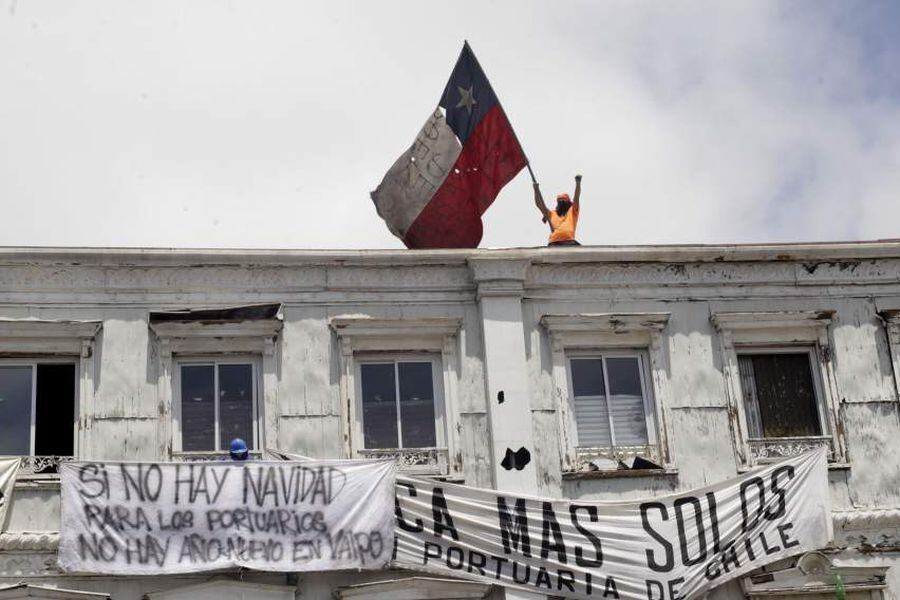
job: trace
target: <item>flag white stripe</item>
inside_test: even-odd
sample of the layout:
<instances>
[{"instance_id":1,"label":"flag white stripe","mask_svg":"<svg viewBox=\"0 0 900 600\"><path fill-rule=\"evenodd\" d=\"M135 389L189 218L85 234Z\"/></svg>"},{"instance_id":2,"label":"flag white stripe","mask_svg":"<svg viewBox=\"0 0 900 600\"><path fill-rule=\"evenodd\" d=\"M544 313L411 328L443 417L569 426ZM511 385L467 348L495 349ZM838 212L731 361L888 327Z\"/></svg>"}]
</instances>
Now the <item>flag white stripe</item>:
<instances>
[{"instance_id":1,"label":"flag white stripe","mask_svg":"<svg viewBox=\"0 0 900 600\"><path fill-rule=\"evenodd\" d=\"M443 110L439 108L428 118L411 147L399 157L388 171L377 189L370 194L378 213L386 223L391 232L400 239L404 238L409 228L443 183L456 161L461 151L461 144L446 122Z\"/></svg>"}]
</instances>

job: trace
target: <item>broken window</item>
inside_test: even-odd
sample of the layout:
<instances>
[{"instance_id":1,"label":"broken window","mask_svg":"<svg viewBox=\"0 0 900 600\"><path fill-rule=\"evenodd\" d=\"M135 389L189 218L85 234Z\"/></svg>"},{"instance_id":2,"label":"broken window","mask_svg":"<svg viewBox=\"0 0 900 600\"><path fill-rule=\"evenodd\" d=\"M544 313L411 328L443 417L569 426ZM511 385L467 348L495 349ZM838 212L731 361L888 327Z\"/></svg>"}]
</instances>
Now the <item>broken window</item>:
<instances>
[{"instance_id":1,"label":"broken window","mask_svg":"<svg viewBox=\"0 0 900 600\"><path fill-rule=\"evenodd\" d=\"M569 357L569 365L578 447L605 447L646 446L654 442L652 412L645 379L645 357L641 354L617 354L609 354Z\"/></svg>"},{"instance_id":2,"label":"broken window","mask_svg":"<svg viewBox=\"0 0 900 600\"><path fill-rule=\"evenodd\" d=\"M71 363L40 362L24 363L0 363L0 455L47 456L74 456L74 436L76 420L76 365Z\"/></svg>"},{"instance_id":3,"label":"broken window","mask_svg":"<svg viewBox=\"0 0 900 600\"><path fill-rule=\"evenodd\" d=\"M180 414L181 450L187 452L207 452L228 450L232 439L242 438L250 449L258 449L258 418L256 372L255 363L239 361L193 361L179 363L180 387Z\"/></svg>"},{"instance_id":4,"label":"broken window","mask_svg":"<svg viewBox=\"0 0 900 600\"><path fill-rule=\"evenodd\" d=\"M823 435L822 419L813 367L814 353L810 350L799 351L795 349L782 351L764 351L749 353L738 353L738 361L749 434L751 438L813 437Z\"/></svg>"},{"instance_id":5,"label":"broken window","mask_svg":"<svg viewBox=\"0 0 900 600\"><path fill-rule=\"evenodd\" d=\"M359 362L360 399L364 449L416 448L432 448L443 445L443 411L442 394L439 363L436 359L393 360L363 361Z\"/></svg>"}]
</instances>

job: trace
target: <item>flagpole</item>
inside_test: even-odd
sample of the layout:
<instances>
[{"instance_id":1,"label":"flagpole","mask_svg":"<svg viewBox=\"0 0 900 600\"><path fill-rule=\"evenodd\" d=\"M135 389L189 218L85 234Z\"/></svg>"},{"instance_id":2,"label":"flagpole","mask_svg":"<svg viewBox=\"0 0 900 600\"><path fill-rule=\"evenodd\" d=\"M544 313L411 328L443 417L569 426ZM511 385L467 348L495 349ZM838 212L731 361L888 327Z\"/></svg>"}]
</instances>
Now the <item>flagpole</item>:
<instances>
[{"instance_id":1,"label":"flagpole","mask_svg":"<svg viewBox=\"0 0 900 600\"><path fill-rule=\"evenodd\" d=\"M502 104L496 94L495 92L494 95L497 99L497 103L506 118L515 140L519 146L523 156L526 161L526 167L534 185L538 183L535 176L528 158L511 122L508 117ZM471 55L476 64L483 74L491 89L493 92L493 87L470 45L467 40L464 40L464 49L468 48Z\"/></svg>"}]
</instances>

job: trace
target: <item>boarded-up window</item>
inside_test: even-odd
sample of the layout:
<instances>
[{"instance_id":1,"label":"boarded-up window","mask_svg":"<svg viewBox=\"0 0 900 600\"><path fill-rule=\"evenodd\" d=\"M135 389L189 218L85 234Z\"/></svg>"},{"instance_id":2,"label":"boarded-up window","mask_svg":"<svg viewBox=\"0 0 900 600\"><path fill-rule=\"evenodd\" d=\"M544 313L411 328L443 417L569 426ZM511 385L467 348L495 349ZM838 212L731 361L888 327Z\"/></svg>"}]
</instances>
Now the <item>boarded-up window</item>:
<instances>
[{"instance_id":1,"label":"boarded-up window","mask_svg":"<svg viewBox=\"0 0 900 600\"><path fill-rule=\"evenodd\" d=\"M810 352L745 353L737 356L750 436L756 438L803 437L822 435L815 384L813 377Z\"/></svg>"},{"instance_id":2,"label":"boarded-up window","mask_svg":"<svg viewBox=\"0 0 900 600\"><path fill-rule=\"evenodd\" d=\"M649 444L648 419L642 357L638 355L617 356L595 356L573 357L569 360L575 418L579 447L640 446Z\"/></svg>"}]
</instances>

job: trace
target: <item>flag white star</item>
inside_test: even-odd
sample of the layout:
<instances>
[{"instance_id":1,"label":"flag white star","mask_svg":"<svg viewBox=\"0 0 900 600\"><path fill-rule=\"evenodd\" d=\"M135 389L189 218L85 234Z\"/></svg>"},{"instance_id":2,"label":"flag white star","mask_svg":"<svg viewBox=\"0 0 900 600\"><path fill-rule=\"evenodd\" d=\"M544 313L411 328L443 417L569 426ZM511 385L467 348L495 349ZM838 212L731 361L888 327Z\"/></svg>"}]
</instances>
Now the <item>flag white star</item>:
<instances>
[{"instance_id":1,"label":"flag white star","mask_svg":"<svg viewBox=\"0 0 900 600\"><path fill-rule=\"evenodd\" d=\"M473 95L473 86L471 86L467 89L457 85L460 95L460 99L455 108L465 107L471 116L472 106L477 103Z\"/></svg>"}]
</instances>

